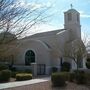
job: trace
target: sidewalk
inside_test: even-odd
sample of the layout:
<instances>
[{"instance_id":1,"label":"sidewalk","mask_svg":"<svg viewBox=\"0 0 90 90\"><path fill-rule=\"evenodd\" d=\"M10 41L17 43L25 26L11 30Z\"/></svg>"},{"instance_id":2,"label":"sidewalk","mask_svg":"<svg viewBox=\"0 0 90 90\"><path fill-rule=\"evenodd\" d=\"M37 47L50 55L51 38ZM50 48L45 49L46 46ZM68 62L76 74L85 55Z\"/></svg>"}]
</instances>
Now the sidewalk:
<instances>
[{"instance_id":1,"label":"sidewalk","mask_svg":"<svg viewBox=\"0 0 90 90\"><path fill-rule=\"evenodd\" d=\"M76 85L78 84L68 82L66 86L64 87L53 87L51 81L50 82L50 77L46 77L48 78L42 78L25 81L20 81L22 82L18 81L20 82L14 82L2 84L0 84L0 90L90 90L90 86L80 85Z\"/></svg>"},{"instance_id":2,"label":"sidewalk","mask_svg":"<svg viewBox=\"0 0 90 90\"><path fill-rule=\"evenodd\" d=\"M24 81L19 81L6 83L0 84L0 90L2 90L3 88L3 90L7 88L19 87L20 86L29 85L38 83L45 82L50 80L50 77L44 77L46 78L35 79Z\"/></svg>"}]
</instances>

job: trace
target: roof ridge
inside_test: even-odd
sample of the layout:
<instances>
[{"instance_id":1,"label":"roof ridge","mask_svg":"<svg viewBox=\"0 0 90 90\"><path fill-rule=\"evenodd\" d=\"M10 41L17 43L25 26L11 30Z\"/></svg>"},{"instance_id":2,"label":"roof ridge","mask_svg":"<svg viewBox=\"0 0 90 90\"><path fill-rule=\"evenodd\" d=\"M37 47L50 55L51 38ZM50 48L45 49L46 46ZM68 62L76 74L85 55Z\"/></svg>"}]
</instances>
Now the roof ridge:
<instances>
[{"instance_id":1,"label":"roof ridge","mask_svg":"<svg viewBox=\"0 0 90 90\"><path fill-rule=\"evenodd\" d=\"M62 31L66 29L58 29L56 30L55 30L44 32L34 34L24 38L25 39L31 37L29 38L41 37L48 35L54 35L55 34L56 36L57 33ZM40 36L39 37L39 35L40 35Z\"/></svg>"}]
</instances>

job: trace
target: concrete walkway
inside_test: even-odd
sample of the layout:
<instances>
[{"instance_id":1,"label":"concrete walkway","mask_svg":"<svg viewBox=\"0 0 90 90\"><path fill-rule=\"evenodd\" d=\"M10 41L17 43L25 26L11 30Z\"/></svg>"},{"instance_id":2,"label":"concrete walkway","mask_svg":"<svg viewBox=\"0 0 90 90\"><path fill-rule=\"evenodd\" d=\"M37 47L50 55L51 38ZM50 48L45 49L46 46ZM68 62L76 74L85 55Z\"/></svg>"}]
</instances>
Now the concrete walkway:
<instances>
[{"instance_id":1,"label":"concrete walkway","mask_svg":"<svg viewBox=\"0 0 90 90\"><path fill-rule=\"evenodd\" d=\"M51 81L50 82L50 77L45 78L33 79L32 80L24 81L14 82L8 83L0 84L0 90L90 90L90 86L80 85L78 85L74 83L67 82L67 85L64 87L53 87Z\"/></svg>"},{"instance_id":2,"label":"concrete walkway","mask_svg":"<svg viewBox=\"0 0 90 90\"><path fill-rule=\"evenodd\" d=\"M44 77L46 78L35 79L24 81L19 81L6 83L0 84L0 90L3 90L9 88L17 87L21 86L34 84L48 81L50 80L50 77Z\"/></svg>"}]
</instances>

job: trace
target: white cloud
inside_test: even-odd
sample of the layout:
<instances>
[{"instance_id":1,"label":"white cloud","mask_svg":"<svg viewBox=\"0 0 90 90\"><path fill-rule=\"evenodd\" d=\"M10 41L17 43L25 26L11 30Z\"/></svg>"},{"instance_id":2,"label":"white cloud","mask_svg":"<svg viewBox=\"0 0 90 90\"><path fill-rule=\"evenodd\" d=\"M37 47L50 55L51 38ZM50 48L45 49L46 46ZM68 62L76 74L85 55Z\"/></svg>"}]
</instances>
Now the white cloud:
<instances>
[{"instance_id":1,"label":"white cloud","mask_svg":"<svg viewBox=\"0 0 90 90\"><path fill-rule=\"evenodd\" d=\"M41 8L43 6L41 4L33 3L35 2L29 3L25 2L27 1L21 0L23 1L18 1L19 5L19 7L25 8L29 8L34 10L35 9Z\"/></svg>"},{"instance_id":2,"label":"white cloud","mask_svg":"<svg viewBox=\"0 0 90 90\"><path fill-rule=\"evenodd\" d=\"M90 14L87 14L83 11L78 11L80 12L80 16L83 18L90 18Z\"/></svg>"},{"instance_id":3,"label":"white cloud","mask_svg":"<svg viewBox=\"0 0 90 90\"><path fill-rule=\"evenodd\" d=\"M30 34L40 33L41 32L51 31L57 29L57 27L47 24L39 24L41 25L37 25L33 27L30 31L31 31ZM31 33L31 32L32 32L33 33Z\"/></svg>"},{"instance_id":4,"label":"white cloud","mask_svg":"<svg viewBox=\"0 0 90 90\"><path fill-rule=\"evenodd\" d=\"M50 31L57 30L58 28L52 25L46 24L38 24L40 25L35 25L34 27L23 33L21 37L24 37L32 35L38 33ZM61 29L63 27L61 24Z\"/></svg>"},{"instance_id":5,"label":"white cloud","mask_svg":"<svg viewBox=\"0 0 90 90\"><path fill-rule=\"evenodd\" d=\"M32 2L28 2L25 0L17 0L17 5L20 7L25 8L29 8L33 10L45 7L50 7L51 5L51 3L50 2L44 3L40 3Z\"/></svg>"},{"instance_id":6,"label":"white cloud","mask_svg":"<svg viewBox=\"0 0 90 90\"><path fill-rule=\"evenodd\" d=\"M81 17L84 18L90 18L90 15L88 14L82 14Z\"/></svg>"}]
</instances>

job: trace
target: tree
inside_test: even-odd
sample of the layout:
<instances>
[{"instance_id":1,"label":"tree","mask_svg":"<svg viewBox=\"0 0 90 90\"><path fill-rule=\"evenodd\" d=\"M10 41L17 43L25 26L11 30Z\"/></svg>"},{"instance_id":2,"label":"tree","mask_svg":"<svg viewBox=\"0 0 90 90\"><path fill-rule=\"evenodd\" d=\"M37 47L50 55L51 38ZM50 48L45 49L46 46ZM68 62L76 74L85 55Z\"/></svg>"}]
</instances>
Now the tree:
<instances>
[{"instance_id":1,"label":"tree","mask_svg":"<svg viewBox=\"0 0 90 90\"><path fill-rule=\"evenodd\" d=\"M24 4L24 5L20 2L18 1L20 0L0 0L0 58L3 54L3 56L8 55L12 50L12 53L14 48L14 51L17 46L18 44L19 46L18 41L18 39L21 38L22 38L22 36L23 32L25 37L25 33L29 31L27 30L29 30L34 26L39 23L41 23L47 20L45 19L50 16L45 13L48 11L49 7L42 6L40 5L36 6L36 4L28 3Z\"/></svg>"},{"instance_id":2,"label":"tree","mask_svg":"<svg viewBox=\"0 0 90 90\"><path fill-rule=\"evenodd\" d=\"M46 13L48 9L49 8L41 6L39 7L35 7L37 6L30 4L25 5L27 6L22 6L21 2L20 2L17 0L0 0L0 32L9 32L13 33L18 37L22 36L21 35L21 33L25 32L31 28L36 24L44 21L47 17L47 15L45 15L45 11Z\"/></svg>"},{"instance_id":3,"label":"tree","mask_svg":"<svg viewBox=\"0 0 90 90\"><path fill-rule=\"evenodd\" d=\"M77 65L77 69L78 71L79 67L82 67L82 63L80 66L80 64L82 61L83 57L86 57L86 49L82 41L78 40L76 40L72 42L65 45L64 53L64 57L66 57L67 59L67 57L72 59L76 64Z\"/></svg>"},{"instance_id":4,"label":"tree","mask_svg":"<svg viewBox=\"0 0 90 90\"><path fill-rule=\"evenodd\" d=\"M82 40L86 48L87 52L89 52L90 50L90 35L88 34L86 33L88 32L84 32L82 35Z\"/></svg>"}]
</instances>

